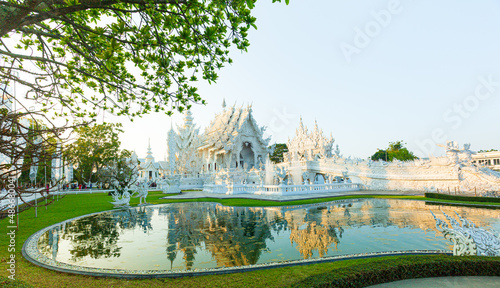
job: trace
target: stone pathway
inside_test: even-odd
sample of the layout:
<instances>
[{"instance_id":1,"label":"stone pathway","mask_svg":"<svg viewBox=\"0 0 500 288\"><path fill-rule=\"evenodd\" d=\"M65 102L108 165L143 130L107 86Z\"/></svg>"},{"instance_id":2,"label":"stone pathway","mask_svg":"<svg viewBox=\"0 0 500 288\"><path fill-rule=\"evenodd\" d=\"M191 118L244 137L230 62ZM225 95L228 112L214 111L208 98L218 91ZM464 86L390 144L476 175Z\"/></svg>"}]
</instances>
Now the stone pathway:
<instances>
[{"instance_id":1,"label":"stone pathway","mask_svg":"<svg viewBox=\"0 0 500 288\"><path fill-rule=\"evenodd\" d=\"M495 288L500 287L500 277L489 277L483 276L479 277L463 276L459 276L455 277L441 277L427 278L411 279L375 285L371 286L367 286L366 288L399 288Z\"/></svg>"},{"instance_id":2,"label":"stone pathway","mask_svg":"<svg viewBox=\"0 0 500 288\"><path fill-rule=\"evenodd\" d=\"M411 191L412 192L398 191L359 191L341 192L319 193L315 193L300 195L281 196L275 195L265 195L243 194L229 194L231 195L223 194L209 193L201 191L195 191L191 192L183 192L177 195L165 197L161 199L185 199L208 198L223 199L238 198L262 200L277 201L277 202L323 198L354 195L402 195L406 196L413 195L423 196L425 194L423 193Z\"/></svg>"}]
</instances>

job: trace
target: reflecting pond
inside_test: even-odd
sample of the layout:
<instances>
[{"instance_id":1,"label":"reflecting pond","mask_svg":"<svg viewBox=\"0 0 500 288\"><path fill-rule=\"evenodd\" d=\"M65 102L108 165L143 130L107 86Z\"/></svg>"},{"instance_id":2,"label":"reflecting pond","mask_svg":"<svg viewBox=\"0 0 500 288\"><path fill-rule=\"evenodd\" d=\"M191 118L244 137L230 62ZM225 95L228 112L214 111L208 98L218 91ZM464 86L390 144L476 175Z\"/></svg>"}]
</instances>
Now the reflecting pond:
<instances>
[{"instance_id":1,"label":"reflecting pond","mask_svg":"<svg viewBox=\"0 0 500 288\"><path fill-rule=\"evenodd\" d=\"M439 217L443 218L440 209L449 215L455 215L454 211L485 229L500 231L499 210L429 205L422 201L377 199L361 199L300 206L278 207L229 207L214 203L181 203L139 207L126 210L118 210L96 214L61 223L42 234L38 240L38 250L45 256L58 262L87 267L138 270L185 270L205 268L230 267L291 260L370 252L417 250L451 250L451 244L436 229L430 209Z\"/></svg>"}]
</instances>

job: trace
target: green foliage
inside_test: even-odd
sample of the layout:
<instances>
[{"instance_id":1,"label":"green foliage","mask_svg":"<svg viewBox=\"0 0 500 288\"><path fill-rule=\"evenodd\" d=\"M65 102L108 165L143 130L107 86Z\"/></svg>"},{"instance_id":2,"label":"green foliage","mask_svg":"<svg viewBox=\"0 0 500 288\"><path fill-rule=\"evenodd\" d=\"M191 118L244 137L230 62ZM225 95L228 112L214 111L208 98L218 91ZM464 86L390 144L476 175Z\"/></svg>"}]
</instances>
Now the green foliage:
<instances>
[{"instance_id":1,"label":"green foliage","mask_svg":"<svg viewBox=\"0 0 500 288\"><path fill-rule=\"evenodd\" d=\"M103 124L97 124L86 126L80 126L74 130L78 135L76 141L71 144L65 149L64 154L65 160L74 165L77 164L77 169L74 170L74 177L79 183L88 182L95 182L102 168L120 158L120 148L119 134L121 131L122 124L112 124L107 123Z\"/></svg>"},{"instance_id":2,"label":"green foliage","mask_svg":"<svg viewBox=\"0 0 500 288\"><path fill-rule=\"evenodd\" d=\"M482 197L464 196L460 196L452 195L437 193L425 193L425 197L430 198L438 199L451 200L463 201L476 202L500 203L500 198L492 197Z\"/></svg>"},{"instance_id":3,"label":"green foliage","mask_svg":"<svg viewBox=\"0 0 500 288\"><path fill-rule=\"evenodd\" d=\"M270 151L272 151L269 156L270 160L274 163L278 163L283 162L284 159L283 156L284 153L288 152L288 149L286 144L284 143L278 143L280 144L275 144L269 147Z\"/></svg>"},{"instance_id":4,"label":"green foliage","mask_svg":"<svg viewBox=\"0 0 500 288\"><path fill-rule=\"evenodd\" d=\"M494 276L498 275L498 267L500 260L495 257L458 257L438 255L431 255L427 256L408 256L386 257L369 261L348 267L337 269L320 274L311 276L291 287L362 287L401 280L419 278L453 276Z\"/></svg>"},{"instance_id":5,"label":"green foliage","mask_svg":"<svg viewBox=\"0 0 500 288\"><path fill-rule=\"evenodd\" d=\"M217 81L219 69L233 62L228 53L232 47L245 52L249 46L248 34L251 28L256 28L256 18L250 14L257 0L187 0L148 0L126 1L56 0L49 4L20 0L18 1L0 1L0 38L21 38L16 42L5 42L0 45L0 54L4 63L0 69L0 78L27 86L47 113L55 105L61 104L65 111L56 114L65 117L68 112L79 117L96 117L97 113L103 110L119 115L137 116L153 111L163 111L168 114L190 108L192 103L204 103L193 84L201 78L210 83ZM22 75L13 74L11 67L21 71ZM23 77L23 74L35 75L38 77Z\"/></svg>"},{"instance_id":6,"label":"green foliage","mask_svg":"<svg viewBox=\"0 0 500 288\"><path fill-rule=\"evenodd\" d=\"M119 194L123 194L133 184L137 181L138 172L138 168L139 162L134 163L132 159L130 159L132 153L126 150L122 150L116 158L112 161L107 163L106 167L100 170L98 174L99 181L102 183L108 183L112 189L116 189Z\"/></svg>"},{"instance_id":7,"label":"green foliage","mask_svg":"<svg viewBox=\"0 0 500 288\"><path fill-rule=\"evenodd\" d=\"M478 153L493 152L499 151L495 149L490 149L488 150L479 150Z\"/></svg>"},{"instance_id":8,"label":"green foliage","mask_svg":"<svg viewBox=\"0 0 500 288\"><path fill-rule=\"evenodd\" d=\"M409 161L414 160L419 158L416 156L405 147L403 141L398 141L389 143L389 148L385 150L378 150L375 154L371 156L371 160L375 161L380 160L391 162L395 159L402 161Z\"/></svg>"}]
</instances>

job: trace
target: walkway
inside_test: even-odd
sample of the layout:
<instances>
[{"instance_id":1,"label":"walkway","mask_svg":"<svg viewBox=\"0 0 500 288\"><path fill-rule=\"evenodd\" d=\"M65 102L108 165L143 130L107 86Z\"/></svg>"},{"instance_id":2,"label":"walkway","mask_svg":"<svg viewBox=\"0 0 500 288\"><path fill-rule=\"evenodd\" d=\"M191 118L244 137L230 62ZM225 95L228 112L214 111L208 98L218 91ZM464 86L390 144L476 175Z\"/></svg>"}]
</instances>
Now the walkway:
<instances>
[{"instance_id":1,"label":"walkway","mask_svg":"<svg viewBox=\"0 0 500 288\"><path fill-rule=\"evenodd\" d=\"M423 196L424 193L410 191L412 192L398 191L361 191L339 192L317 193L313 194L297 195L284 196L274 195L265 195L243 194L225 194L209 193L201 191L194 191L190 192L185 192L177 195L165 197L161 199L186 199L209 198L223 199L238 198L261 200L275 201L279 202L288 201L312 199L324 198L355 195L403 195L407 196L414 195Z\"/></svg>"},{"instance_id":2,"label":"walkway","mask_svg":"<svg viewBox=\"0 0 500 288\"><path fill-rule=\"evenodd\" d=\"M480 277L462 276L455 277L441 277L427 278L411 279L375 285L366 287L367 288L495 288L500 287L500 277L488 277L484 276Z\"/></svg>"}]
</instances>

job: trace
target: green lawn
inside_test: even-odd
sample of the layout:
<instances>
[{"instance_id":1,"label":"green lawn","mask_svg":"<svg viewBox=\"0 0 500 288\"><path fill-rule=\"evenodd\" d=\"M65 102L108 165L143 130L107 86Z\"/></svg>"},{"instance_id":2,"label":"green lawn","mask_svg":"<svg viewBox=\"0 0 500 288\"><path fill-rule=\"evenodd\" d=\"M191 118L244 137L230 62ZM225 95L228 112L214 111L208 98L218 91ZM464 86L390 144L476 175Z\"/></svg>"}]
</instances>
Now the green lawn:
<instances>
[{"instance_id":1,"label":"green lawn","mask_svg":"<svg viewBox=\"0 0 500 288\"><path fill-rule=\"evenodd\" d=\"M32 208L20 214L20 228L16 233L16 262L17 267L16 278L21 280L14 283L5 278L8 274L5 268L0 271L0 287L162 287L166 286L183 287L280 287L301 286L312 287L320 286L330 283L351 283L366 278L363 283L375 283L382 280L372 275L390 275L381 271L394 271L398 269L403 269L402 275L408 275L407 271L419 270L408 274L412 277L425 276L425 270L433 275L442 270L447 271L454 271L460 275L470 273L474 275L488 271L488 266L500 267L500 259L496 259L484 257L452 257L443 255L391 257L342 261L338 262L280 268L241 273L170 279L127 280L111 278L102 278L62 273L38 267L25 260L21 254L21 249L24 242L31 234L47 226L75 217L91 213L112 209L111 198L105 194L82 194L80 195L68 195L45 208L38 208L38 218L35 218L35 212ZM241 199L196 199L183 201L177 200L159 199L167 195L158 192L149 192L148 202L154 204L194 201L211 201L233 206L272 206L305 204L362 197L352 196L298 201L276 202ZM4 263L9 256L7 249L9 237L1 236L0 241L0 257ZM418 196L370 196L366 198L392 198L422 200L429 200L424 197ZM8 218L0 220L0 233L6 236L8 223ZM136 206L139 198L132 198L131 205ZM473 272L472 266L482 267L479 271ZM464 272L452 265L464 266ZM430 265L430 270L422 269L426 265ZM454 267L442 266L441 263L446 263ZM344 287L362 287L354 285ZM439 270L431 270L438 266ZM438 200L442 202L455 202ZM482 262L478 266L477 261ZM499 276L500 271L496 268Z\"/></svg>"}]
</instances>

